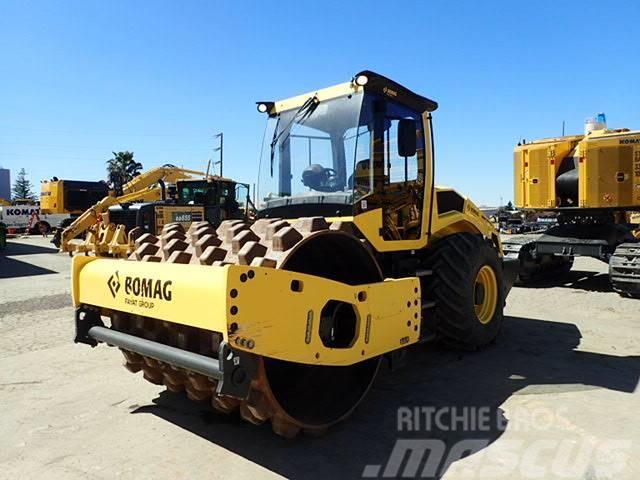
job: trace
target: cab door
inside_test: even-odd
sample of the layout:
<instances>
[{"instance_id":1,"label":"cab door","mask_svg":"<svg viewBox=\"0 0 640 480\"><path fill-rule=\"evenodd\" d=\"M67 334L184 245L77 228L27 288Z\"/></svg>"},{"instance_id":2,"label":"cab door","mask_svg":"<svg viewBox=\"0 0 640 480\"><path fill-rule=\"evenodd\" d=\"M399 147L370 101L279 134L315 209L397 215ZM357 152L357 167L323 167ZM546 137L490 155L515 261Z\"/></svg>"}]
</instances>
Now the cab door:
<instances>
[{"instance_id":1,"label":"cab door","mask_svg":"<svg viewBox=\"0 0 640 480\"><path fill-rule=\"evenodd\" d=\"M404 105L379 97L372 106L374 122L369 172L370 193L358 203L354 204L355 223L378 251L391 251L423 248L427 243L429 230L428 226L432 201L433 183L431 128L431 115L427 112L417 112Z\"/></svg>"},{"instance_id":2,"label":"cab door","mask_svg":"<svg viewBox=\"0 0 640 480\"><path fill-rule=\"evenodd\" d=\"M379 201L383 211L383 219L382 236L385 241L421 239L423 231L422 220L423 216L425 189L425 132L422 115L402 105L389 101L384 101L376 123L376 139L374 143L374 174L378 184L374 188L380 195Z\"/></svg>"}]
</instances>

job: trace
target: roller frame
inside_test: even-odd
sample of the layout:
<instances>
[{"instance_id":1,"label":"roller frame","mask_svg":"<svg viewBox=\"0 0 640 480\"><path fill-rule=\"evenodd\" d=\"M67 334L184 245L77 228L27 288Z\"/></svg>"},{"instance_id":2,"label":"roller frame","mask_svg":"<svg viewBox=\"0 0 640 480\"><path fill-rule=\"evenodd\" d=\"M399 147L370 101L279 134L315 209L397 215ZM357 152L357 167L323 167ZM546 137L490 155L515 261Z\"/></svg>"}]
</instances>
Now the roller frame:
<instances>
[{"instance_id":1,"label":"roller frame","mask_svg":"<svg viewBox=\"0 0 640 480\"><path fill-rule=\"evenodd\" d=\"M390 279L365 285L353 286L315 276L271 268L231 265L203 268L197 265L163 264L161 268L150 262L132 262L110 259L75 256L72 268L74 306L94 309L101 315L109 316L111 312L118 311L222 333L224 340L236 350L271 358L306 364L342 366L351 365L416 343L420 337L421 296L419 278ZM356 336L347 348L332 348L324 345L319 334L320 312L330 300L351 304L356 316ZM149 298L134 294L132 286L136 279L151 279L153 285L167 286L171 298Z\"/></svg>"}]
</instances>

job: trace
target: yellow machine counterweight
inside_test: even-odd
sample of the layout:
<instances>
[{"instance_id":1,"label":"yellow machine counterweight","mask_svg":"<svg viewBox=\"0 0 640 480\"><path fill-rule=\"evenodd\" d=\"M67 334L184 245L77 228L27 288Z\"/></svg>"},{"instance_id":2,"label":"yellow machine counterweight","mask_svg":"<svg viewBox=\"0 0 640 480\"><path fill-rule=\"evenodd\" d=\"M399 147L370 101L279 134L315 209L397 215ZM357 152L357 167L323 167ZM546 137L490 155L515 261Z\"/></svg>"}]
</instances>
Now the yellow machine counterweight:
<instances>
[{"instance_id":1,"label":"yellow machine counterweight","mask_svg":"<svg viewBox=\"0 0 640 480\"><path fill-rule=\"evenodd\" d=\"M530 212L551 211L557 214L558 224L542 234L515 236L503 241L508 257L517 258L521 263L520 282L525 283L541 277L569 271L576 256L589 256L609 263L609 276L614 289L624 295L640 297L640 245L636 226L632 220L633 212L640 208L640 131L601 128L585 134L546 139L518 145L514 152L514 194L516 207Z\"/></svg>"}]
</instances>

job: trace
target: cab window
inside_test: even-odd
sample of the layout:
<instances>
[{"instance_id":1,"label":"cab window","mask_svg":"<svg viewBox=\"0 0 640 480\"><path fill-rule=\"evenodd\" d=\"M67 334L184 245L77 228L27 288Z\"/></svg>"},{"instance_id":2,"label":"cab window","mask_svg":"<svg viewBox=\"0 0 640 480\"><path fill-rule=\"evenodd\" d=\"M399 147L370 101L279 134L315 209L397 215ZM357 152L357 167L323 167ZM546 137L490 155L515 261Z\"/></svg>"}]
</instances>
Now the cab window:
<instances>
[{"instance_id":1,"label":"cab window","mask_svg":"<svg viewBox=\"0 0 640 480\"><path fill-rule=\"evenodd\" d=\"M405 106L379 97L373 107L375 122L375 134L372 170L375 194L372 203L383 209L383 223L382 236L386 240L418 239L421 233L425 169L425 145L423 123L421 115Z\"/></svg>"}]
</instances>

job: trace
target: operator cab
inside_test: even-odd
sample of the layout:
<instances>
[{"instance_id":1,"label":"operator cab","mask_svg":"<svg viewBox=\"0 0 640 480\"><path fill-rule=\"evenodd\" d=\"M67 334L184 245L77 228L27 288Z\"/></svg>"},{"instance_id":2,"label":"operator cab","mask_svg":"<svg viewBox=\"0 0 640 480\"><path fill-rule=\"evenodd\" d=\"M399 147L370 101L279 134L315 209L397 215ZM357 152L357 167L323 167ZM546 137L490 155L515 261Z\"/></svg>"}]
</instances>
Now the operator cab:
<instances>
[{"instance_id":1,"label":"operator cab","mask_svg":"<svg viewBox=\"0 0 640 480\"><path fill-rule=\"evenodd\" d=\"M243 218L250 207L249 185L217 177L210 181L204 180L186 180L178 181L176 187L177 192L176 205L192 205L203 206L206 212L205 216L208 221L215 224L228 218ZM214 214L214 210L220 212Z\"/></svg>"},{"instance_id":2,"label":"operator cab","mask_svg":"<svg viewBox=\"0 0 640 480\"><path fill-rule=\"evenodd\" d=\"M416 94L389 79L369 71L363 71L350 82L279 102L262 102L258 104L258 111L269 113L269 122L259 171L258 216L292 218L308 216L350 217L379 208L383 210L383 237L388 240L419 238L425 186L432 187L430 139L425 138L430 129L430 112L437 108L437 103Z\"/></svg>"}]
</instances>

